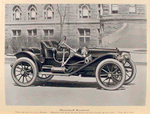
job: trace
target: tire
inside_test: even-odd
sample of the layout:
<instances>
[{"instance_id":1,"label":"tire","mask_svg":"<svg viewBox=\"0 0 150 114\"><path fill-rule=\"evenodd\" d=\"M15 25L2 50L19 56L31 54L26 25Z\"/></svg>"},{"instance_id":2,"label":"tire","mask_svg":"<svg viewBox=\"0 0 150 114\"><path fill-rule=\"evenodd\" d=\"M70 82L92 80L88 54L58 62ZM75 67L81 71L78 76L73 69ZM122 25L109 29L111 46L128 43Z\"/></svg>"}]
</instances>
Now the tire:
<instances>
[{"instance_id":1,"label":"tire","mask_svg":"<svg viewBox=\"0 0 150 114\"><path fill-rule=\"evenodd\" d=\"M53 75L46 75L42 74L44 75L37 75L37 80L42 81L40 82L45 82L51 80L53 77Z\"/></svg>"},{"instance_id":2,"label":"tire","mask_svg":"<svg viewBox=\"0 0 150 114\"><path fill-rule=\"evenodd\" d=\"M129 84L130 83L135 79L137 70L136 67L136 66L132 60L130 60L126 61L126 63L124 65L124 66L126 73L126 79L124 84ZM131 70L130 71L130 69L131 69Z\"/></svg>"},{"instance_id":3,"label":"tire","mask_svg":"<svg viewBox=\"0 0 150 114\"><path fill-rule=\"evenodd\" d=\"M12 77L14 81L17 85L25 87L28 86L32 85L34 83L37 76L37 68L34 62L30 59L25 57L20 57L22 58L17 59L13 65L11 71Z\"/></svg>"},{"instance_id":4,"label":"tire","mask_svg":"<svg viewBox=\"0 0 150 114\"><path fill-rule=\"evenodd\" d=\"M114 59L106 59L102 61L98 64L98 65L96 69L95 76L96 74L96 79L98 83L100 86L101 87L107 90L116 90L121 87L124 83L126 77L125 74L125 70L122 64L123 63L121 63L118 61Z\"/></svg>"}]
</instances>

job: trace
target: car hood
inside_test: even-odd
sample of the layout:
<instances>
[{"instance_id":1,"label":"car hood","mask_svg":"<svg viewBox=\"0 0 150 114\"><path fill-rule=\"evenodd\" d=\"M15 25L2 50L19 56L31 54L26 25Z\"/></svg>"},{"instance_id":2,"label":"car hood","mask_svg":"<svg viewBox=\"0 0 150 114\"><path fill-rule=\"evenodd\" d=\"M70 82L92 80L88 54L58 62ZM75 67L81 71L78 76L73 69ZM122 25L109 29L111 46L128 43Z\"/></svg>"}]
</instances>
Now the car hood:
<instances>
[{"instance_id":1,"label":"car hood","mask_svg":"<svg viewBox=\"0 0 150 114\"><path fill-rule=\"evenodd\" d=\"M104 54L111 53L115 53L118 54L116 53L120 54L125 53L123 52L128 53L130 52L126 51L121 51L117 48L90 48L88 49L89 55L90 53L93 57L97 57Z\"/></svg>"},{"instance_id":2,"label":"car hood","mask_svg":"<svg viewBox=\"0 0 150 114\"><path fill-rule=\"evenodd\" d=\"M105 52L110 53L108 52L113 53L111 52L116 53L119 51L117 48L116 48L89 48L89 52L103 52L103 53Z\"/></svg>"}]
</instances>

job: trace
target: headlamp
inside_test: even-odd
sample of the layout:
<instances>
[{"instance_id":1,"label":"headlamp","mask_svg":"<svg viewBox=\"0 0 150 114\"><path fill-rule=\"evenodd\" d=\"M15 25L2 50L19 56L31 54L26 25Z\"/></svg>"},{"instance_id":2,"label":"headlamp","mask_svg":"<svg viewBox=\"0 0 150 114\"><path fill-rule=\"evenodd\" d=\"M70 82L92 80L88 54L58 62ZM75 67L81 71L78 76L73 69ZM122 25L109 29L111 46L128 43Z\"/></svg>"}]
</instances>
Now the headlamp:
<instances>
[{"instance_id":1,"label":"headlamp","mask_svg":"<svg viewBox=\"0 0 150 114\"><path fill-rule=\"evenodd\" d=\"M124 58L129 60L131 57L129 53L122 53L122 56L124 56Z\"/></svg>"}]
</instances>

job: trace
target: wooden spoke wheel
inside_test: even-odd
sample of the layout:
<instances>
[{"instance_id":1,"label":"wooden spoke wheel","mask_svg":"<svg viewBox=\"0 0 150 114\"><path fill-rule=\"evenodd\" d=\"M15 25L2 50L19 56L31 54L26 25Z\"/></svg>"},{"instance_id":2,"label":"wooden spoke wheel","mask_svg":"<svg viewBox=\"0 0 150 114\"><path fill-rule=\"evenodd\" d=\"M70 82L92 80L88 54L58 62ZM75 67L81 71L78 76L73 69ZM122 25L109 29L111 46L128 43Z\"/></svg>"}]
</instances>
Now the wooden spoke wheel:
<instances>
[{"instance_id":1,"label":"wooden spoke wheel","mask_svg":"<svg viewBox=\"0 0 150 114\"><path fill-rule=\"evenodd\" d=\"M98 65L96 69L96 78L98 82L99 85L103 88L107 90L115 90L121 87L124 83L126 75L125 74L125 70L122 64L118 61L114 59L106 59L102 61L98 64Z\"/></svg>"},{"instance_id":2,"label":"wooden spoke wheel","mask_svg":"<svg viewBox=\"0 0 150 114\"><path fill-rule=\"evenodd\" d=\"M22 58L17 59L13 65L12 67L11 74L12 72L12 77L14 81L17 85L24 86L29 86L33 84L36 78L37 74L37 69L34 62L30 59L25 57L20 57Z\"/></svg>"}]
</instances>

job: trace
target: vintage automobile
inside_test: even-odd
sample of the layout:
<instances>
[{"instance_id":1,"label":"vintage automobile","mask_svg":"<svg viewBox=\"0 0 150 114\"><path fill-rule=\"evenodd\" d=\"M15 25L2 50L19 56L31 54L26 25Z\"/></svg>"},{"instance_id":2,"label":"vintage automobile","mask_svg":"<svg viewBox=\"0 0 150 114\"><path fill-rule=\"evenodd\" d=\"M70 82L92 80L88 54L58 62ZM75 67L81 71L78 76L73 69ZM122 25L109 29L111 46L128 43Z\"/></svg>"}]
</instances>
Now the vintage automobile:
<instances>
[{"instance_id":1,"label":"vintage automobile","mask_svg":"<svg viewBox=\"0 0 150 114\"><path fill-rule=\"evenodd\" d=\"M119 88L124 84L128 84L133 81L136 75L136 67L132 60L131 61L130 53L126 51L120 51L116 48L112 49L106 48L90 48L82 47L78 49L74 49L67 44L65 43L66 37L64 36L59 42L54 40L45 41L41 41L41 45L40 49L32 47L26 48L22 48L22 51L15 54L14 54L17 58L17 60L12 64L11 65L11 71L12 77L15 83L20 86L29 86L33 84L36 80L43 81L47 81L53 78L53 76L71 76L76 75L74 76L91 77L96 77L96 79L100 87L107 90L115 90Z\"/></svg>"}]
</instances>

